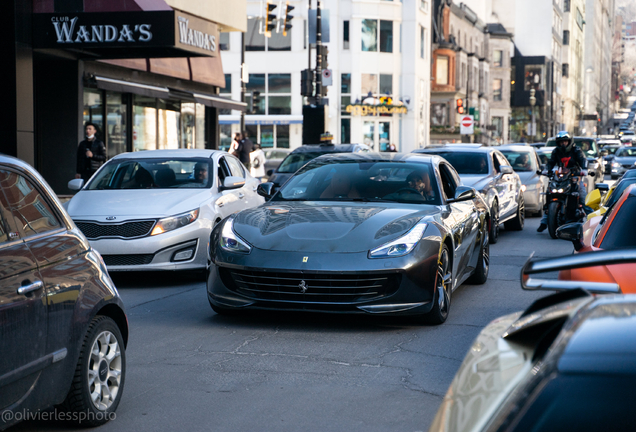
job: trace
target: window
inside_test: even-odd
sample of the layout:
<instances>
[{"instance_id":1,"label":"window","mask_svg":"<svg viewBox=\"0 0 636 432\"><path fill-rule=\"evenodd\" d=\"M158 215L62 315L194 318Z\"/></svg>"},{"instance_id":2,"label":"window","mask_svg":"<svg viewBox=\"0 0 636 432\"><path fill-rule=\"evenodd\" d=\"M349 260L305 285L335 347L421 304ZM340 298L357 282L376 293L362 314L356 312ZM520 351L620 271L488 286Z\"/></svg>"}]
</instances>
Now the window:
<instances>
[{"instance_id":1,"label":"window","mask_svg":"<svg viewBox=\"0 0 636 432\"><path fill-rule=\"evenodd\" d=\"M271 32L271 37L266 38L265 35L260 33L261 23L258 18L248 18L247 32L245 38L245 51L291 51L291 32L287 32L287 36L283 36L282 32L278 33L274 31Z\"/></svg>"},{"instance_id":2,"label":"window","mask_svg":"<svg viewBox=\"0 0 636 432\"><path fill-rule=\"evenodd\" d=\"M544 65L525 65L524 72L524 90L528 91L532 88L536 90L543 90L543 73Z\"/></svg>"},{"instance_id":3,"label":"window","mask_svg":"<svg viewBox=\"0 0 636 432\"><path fill-rule=\"evenodd\" d=\"M343 143L350 143L351 139L350 140L351 120L350 118L342 118L341 121L341 125L340 142Z\"/></svg>"},{"instance_id":4,"label":"window","mask_svg":"<svg viewBox=\"0 0 636 432\"><path fill-rule=\"evenodd\" d=\"M568 63L564 63L562 66L562 76L567 78L568 76L569 78L569 65Z\"/></svg>"},{"instance_id":5,"label":"window","mask_svg":"<svg viewBox=\"0 0 636 432\"><path fill-rule=\"evenodd\" d=\"M372 20L366 19L362 21L362 36L361 40L362 48L361 46L362 51L375 52L377 51L377 20Z\"/></svg>"},{"instance_id":6,"label":"window","mask_svg":"<svg viewBox=\"0 0 636 432\"><path fill-rule=\"evenodd\" d=\"M6 199L6 205L13 213L17 224L23 236L27 236L45 233L62 227L51 208L44 197L27 178L17 173L6 170L0 170L0 184L2 184Z\"/></svg>"},{"instance_id":7,"label":"window","mask_svg":"<svg viewBox=\"0 0 636 432\"><path fill-rule=\"evenodd\" d=\"M221 51L229 51L230 49L230 33L226 32L221 32L220 34L219 47Z\"/></svg>"},{"instance_id":8,"label":"window","mask_svg":"<svg viewBox=\"0 0 636 432\"><path fill-rule=\"evenodd\" d=\"M289 142L290 136L290 129L289 125L275 125L276 133L276 148L289 148L290 144Z\"/></svg>"},{"instance_id":9,"label":"window","mask_svg":"<svg viewBox=\"0 0 636 432\"><path fill-rule=\"evenodd\" d=\"M393 76L390 74L380 74L380 94L391 95L393 94Z\"/></svg>"},{"instance_id":10,"label":"window","mask_svg":"<svg viewBox=\"0 0 636 432\"><path fill-rule=\"evenodd\" d=\"M128 123L127 116L127 96L120 93L112 92L106 92L106 103L107 119L106 142L107 154L113 156L127 151L127 127Z\"/></svg>"},{"instance_id":11,"label":"window","mask_svg":"<svg viewBox=\"0 0 636 432\"><path fill-rule=\"evenodd\" d=\"M496 67L502 67L503 65L502 61L503 55L503 51L501 50L494 50L493 55L493 66Z\"/></svg>"},{"instance_id":12,"label":"window","mask_svg":"<svg viewBox=\"0 0 636 432\"><path fill-rule=\"evenodd\" d=\"M582 31L583 29L583 21L584 23L583 17L578 7L577 6L576 13L576 21L578 26Z\"/></svg>"},{"instance_id":13,"label":"window","mask_svg":"<svg viewBox=\"0 0 636 432\"><path fill-rule=\"evenodd\" d=\"M498 116L492 117L492 119L491 124L495 127L494 134L495 136L500 137L502 136L503 126L503 117L496 117Z\"/></svg>"},{"instance_id":14,"label":"window","mask_svg":"<svg viewBox=\"0 0 636 432\"><path fill-rule=\"evenodd\" d=\"M570 34L569 30L564 30L563 33L563 45L569 45L570 38Z\"/></svg>"},{"instance_id":15,"label":"window","mask_svg":"<svg viewBox=\"0 0 636 432\"><path fill-rule=\"evenodd\" d=\"M563 11L566 12L570 12L571 6L571 0L564 0L563 7Z\"/></svg>"},{"instance_id":16,"label":"window","mask_svg":"<svg viewBox=\"0 0 636 432\"><path fill-rule=\"evenodd\" d=\"M282 114L291 114L291 74L249 74L249 81L246 85L248 93L257 91L260 93L258 106L253 108L255 114L267 114L271 115Z\"/></svg>"},{"instance_id":17,"label":"window","mask_svg":"<svg viewBox=\"0 0 636 432\"><path fill-rule=\"evenodd\" d=\"M425 34L425 30L423 26L420 26L420 58L424 59L425 57Z\"/></svg>"},{"instance_id":18,"label":"window","mask_svg":"<svg viewBox=\"0 0 636 432\"><path fill-rule=\"evenodd\" d=\"M502 101L502 80L500 79L496 79L494 80L493 81L493 100L496 101Z\"/></svg>"},{"instance_id":19,"label":"window","mask_svg":"<svg viewBox=\"0 0 636 432\"><path fill-rule=\"evenodd\" d=\"M389 21L381 20L380 23L380 51L389 53L393 52L393 22Z\"/></svg>"},{"instance_id":20,"label":"window","mask_svg":"<svg viewBox=\"0 0 636 432\"><path fill-rule=\"evenodd\" d=\"M102 93L100 90L84 88L83 98L84 100L83 119L84 123L88 122L92 122L98 127L100 131L103 130L103 109L102 111L103 103Z\"/></svg>"},{"instance_id":21,"label":"window","mask_svg":"<svg viewBox=\"0 0 636 432\"><path fill-rule=\"evenodd\" d=\"M351 89L351 73L345 73L341 75L341 114L347 114L345 110L347 105L351 105L351 95L350 97Z\"/></svg>"},{"instance_id":22,"label":"window","mask_svg":"<svg viewBox=\"0 0 636 432\"><path fill-rule=\"evenodd\" d=\"M253 114L266 114L266 109L265 105L266 101L265 92L265 74L249 74L249 81L246 85L246 89L247 93L252 93L256 91L260 93L259 102L257 106L253 107Z\"/></svg>"},{"instance_id":23,"label":"window","mask_svg":"<svg viewBox=\"0 0 636 432\"><path fill-rule=\"evenodd\" d=\"M343 49L348 50L349 48L350 37L349 36L349 22L350 21L347 20L343 21Z\"/></svg>"},{"instance_id":24,"label":"window","mask_svg":"<svg viewBox=\"0 0 636 432\"><path fill-rule=\"evenodd\" d=\"M376 94L378 91L378 75L374 74L361 74L361 93L365 98L367 94Z\"/></svg>"},{"instance_id":25,"label":"window","mask_svg":"<svg viewBox=\"0 0 636 432\"><path fill-rule=\"evenodd\" d=\"M448 85L448 64L449 58L446 56L437 56L436 63L436 76L435 80L437 85Z\"/></svg>"}]
</instances>

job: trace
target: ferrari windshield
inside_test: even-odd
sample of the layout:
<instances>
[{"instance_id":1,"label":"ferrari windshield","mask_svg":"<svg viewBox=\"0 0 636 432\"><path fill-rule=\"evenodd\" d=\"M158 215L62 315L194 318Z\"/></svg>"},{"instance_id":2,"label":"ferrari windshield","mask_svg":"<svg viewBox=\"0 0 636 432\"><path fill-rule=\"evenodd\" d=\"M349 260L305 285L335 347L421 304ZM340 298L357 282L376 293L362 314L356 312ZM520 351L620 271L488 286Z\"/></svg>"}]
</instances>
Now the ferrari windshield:
<instances>
[{"instance_id":1,"label":"ferrari windshield","mask_svg":"<svg viewBox=\"0 0 636 432\"><path fill-rule=\"evenodd\" d=\"M150 189L183 188L211 188L213 178L212 171L212 160L208 158L164 159L151 159L141 158L137 160L123 159L116 159L109 161L89 182L87 190Z\"/></svg>"},{"instance_id":2,"label":"ferrari windshield","mask_svg":"<svg viewBox=\"0 0 636 432\"><path fill-rule=\"evenodd\" d=\"M274 201L328 201L393 202L440 205L441 201L434 170L430 164L393 161L357 161L329 160L315 160L305 166L290 179L272 199Z\"/></svg>"}]
</instances>

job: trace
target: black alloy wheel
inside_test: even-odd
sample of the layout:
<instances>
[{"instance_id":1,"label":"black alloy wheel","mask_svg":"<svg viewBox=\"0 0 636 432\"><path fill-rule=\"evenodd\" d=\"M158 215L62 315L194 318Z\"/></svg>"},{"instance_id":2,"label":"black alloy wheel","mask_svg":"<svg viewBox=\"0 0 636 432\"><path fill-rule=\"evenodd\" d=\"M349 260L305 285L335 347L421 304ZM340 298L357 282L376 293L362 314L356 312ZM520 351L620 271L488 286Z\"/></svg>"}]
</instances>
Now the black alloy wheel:
<instances>
[{"instance_id":1,"label":"black alloy wheel","mask_svg":"<svg viewBox=\"0 0 636 432\"><path fill-rule=\"evenodd\" d=\"M480 254L475 271L474 272L467 281L468 283L477 285L478 284L483 284L487 281L489 270L489 263L490 259L489 252L489 245L488 232L485 228L483 234L483 239L480 250Z\"/></svg>"},{"instance_id":2,"label":"black alloy wheel","mask_svg":"<svg viewBox=\"0 0 636 432\"><path fill-rule=\"evenodd\" d=\"M517 212L514 219L505 222L504 227L508 230L514 230L518 231L523 230L524 226L525 218L525 206L523 194L520 194Z\"/></svg>"},{"instance_id":3,"label":"black alloy wheel","mask_svg":"<svg viewBox=\"0 0 636 432\"><path fill-rule=\"evenodd\" d=\"M438 325L445 322L449 313L451 300L452 282L452 272L449 249L444 244L438 260L435 290L433 302L433 307L429 313L425 317L426 323Z\"/></svg>"},{"instance_id":4,"label":"black alloy wheel","mask_svg":"<svg viewBox=\"0 0 636 432\"><path fill-rule=\"evenodd\" d=\"M498 203L495 199L490 214L490 227L489 238L490 244L496 244L498 240L499 230L499 210Z\"/></svg>"}]
</instances>

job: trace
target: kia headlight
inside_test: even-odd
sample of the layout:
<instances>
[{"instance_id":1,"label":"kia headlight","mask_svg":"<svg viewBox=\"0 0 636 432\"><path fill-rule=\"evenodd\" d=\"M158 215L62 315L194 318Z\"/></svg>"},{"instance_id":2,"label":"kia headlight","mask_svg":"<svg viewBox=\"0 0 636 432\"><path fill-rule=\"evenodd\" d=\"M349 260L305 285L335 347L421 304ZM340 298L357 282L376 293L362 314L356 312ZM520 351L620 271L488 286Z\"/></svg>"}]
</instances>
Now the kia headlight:
<instances>
[{"instance_id":1,"label":"kia headlight","mask_svg":"<svg viewBox=\"0 0 636 432\"><path fill-rule=\"evenodd\" d=\"M521 191L524 192L527 190L527 186L525 185L521 185Z\"/></svg>"},{"instance_id":2,"label":"kia headlight","mask_svg":"<svg viewBox=\"0 0 636 432\"><path fill-rule=\"evenodd\" d=\"M221 248L229 252L249 254L251 251L251 247L246 241L241 238L234 232L233 227L234 215L225 222L221 232L220 239L220 244Z\"/></svg>"},{"instance_id":3,"label":"kia headlight","mask_svg":"<svg viewBox=\"0 0 636 432\"><path fill-rule=\"evenodd\" d=\"M426 222L419 222L403 236L395 240L380 246L370 251L368 256L371 258L382 258L403 256L411 252L420 240L427 226Z\"/></svg>"},{"instance_id":4,"label":"kia headlight","mask_svg":"<svg viewBox=\"0 0 636 432\"><path fill-rule=\"evenodd\" d=\"M199 213L199 209L197 209L181 214L161 219L156 223L151 233L151 236L157 235L166 232L174 230L188 225L194 222L198 217Z\"/></svg>"}]
</instances>

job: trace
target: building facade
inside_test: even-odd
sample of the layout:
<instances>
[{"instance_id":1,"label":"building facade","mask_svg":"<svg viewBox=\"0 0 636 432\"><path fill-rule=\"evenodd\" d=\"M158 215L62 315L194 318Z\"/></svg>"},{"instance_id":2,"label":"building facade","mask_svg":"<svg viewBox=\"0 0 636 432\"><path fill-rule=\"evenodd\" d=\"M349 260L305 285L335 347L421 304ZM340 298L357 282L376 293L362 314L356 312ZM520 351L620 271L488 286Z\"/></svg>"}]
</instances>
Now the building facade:
<instances>
[{"instance_id":1,"label":"building facade","mask_svg":"<svg viewBox=\"0 0 636 432\"><path fill-rule=\"evenodd\" d=\"M391 143L403 152L426 146L429 140L431 11L429 1L384 1L322 0L322 19L328 21L328 66L332 83L328 88L328 110L327 129L338 143L365 143L378 151L386 151ZM260 1L249 0L247 4L248 24L245 59L249 73L248 93L259 92L258 106L246 118L247 133L264 147L294 148L302 145L302 106L307 102L301 95L301 70L315 67L315 50L308 45L309 12L305 1L292 1L293 27L286 37L274 32L268 39L261 33L260 24L263 13ZM230 34L229 45L222 55L230 94L233 99L240 99L240 34ZM223 144L227 144L232 133L239 131L239 113L225 112L219 117Z\"/></svg>"},{"instance_id":2,"label":"building facade","mask_svg":"<svg viewBox=\"0 0 636 432\"><path fill-rule=\"evenodd\" d=\"M7 40L15 40L10 49L15 59L8 69L16 85L11 87L8 115L3 117L0 127L6 138L0 151L16 156L35 166L58 194L68 194L67 183L75 175L77 145L84 137L85 122L96 123L110 157L122 152L166 148L215 148L218 144L218 110L229 107L241 109L243 105L219 97L218 93L225 83L219 48L219 32L224 30L245 31L245 1L235 1L231 9L224 7L224 0L212 0L202 3L189 0L135 0L124 2L104 2L96 0L35 0L25 1L13 0L8 3L2 27Z\"/></svg>"},{"instance_id":3,"label":"building facade","mask_svg":"<svg viewBox=\"0 0 636 432\"><path fill-rule=\"evenodd\" d=\"M562 122L561 128L577 135L581 133L579 125L583 111L583 79L585 75L584 60L585 38L585 0L569 0L563 2L563 35L562 58L562 98L561 102Z\"/></svg>"}]
</instances>

